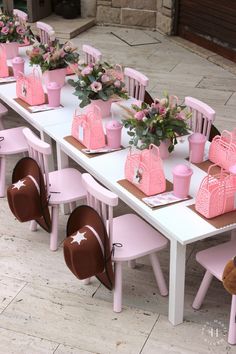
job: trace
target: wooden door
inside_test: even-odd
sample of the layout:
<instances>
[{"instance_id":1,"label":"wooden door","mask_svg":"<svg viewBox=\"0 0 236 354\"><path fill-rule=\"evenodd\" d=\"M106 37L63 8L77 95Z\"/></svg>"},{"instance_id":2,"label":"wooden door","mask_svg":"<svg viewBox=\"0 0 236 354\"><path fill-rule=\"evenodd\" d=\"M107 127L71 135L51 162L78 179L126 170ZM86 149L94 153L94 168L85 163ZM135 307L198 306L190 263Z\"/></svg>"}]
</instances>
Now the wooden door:
<instances>
[{"instance_id":1,"label":"wooden door","mask_svg":"<svg viewBox=\"0 0 236 354\"><path fill-rule=\"evenodd\" d=\"M223 56L236 62L236 0L178 0L177 17L178 24L177 27L177 34L184 38L196 43Z\"/></svg>"}]
</instances>

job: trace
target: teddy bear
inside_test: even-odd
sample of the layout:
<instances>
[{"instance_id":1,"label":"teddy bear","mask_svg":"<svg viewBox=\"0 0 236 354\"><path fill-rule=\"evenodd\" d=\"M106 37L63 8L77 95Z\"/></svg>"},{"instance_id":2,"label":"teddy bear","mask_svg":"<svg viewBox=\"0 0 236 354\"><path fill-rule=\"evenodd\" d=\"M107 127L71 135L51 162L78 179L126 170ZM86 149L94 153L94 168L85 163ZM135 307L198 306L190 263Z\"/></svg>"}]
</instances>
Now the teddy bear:
<instances>
[{"instance_id":1,"label":"teddy bear","mask_svg":"<svg viewBox=\"0 0 236 354\"><path fill-rule=\"evenodd\" d=\"M234 258L228 261L224 269L223 274L223 278L222 276L223 281L223 285L228 292L233 295L236 295L236 255Z\"/></svg>"}]
</instances>

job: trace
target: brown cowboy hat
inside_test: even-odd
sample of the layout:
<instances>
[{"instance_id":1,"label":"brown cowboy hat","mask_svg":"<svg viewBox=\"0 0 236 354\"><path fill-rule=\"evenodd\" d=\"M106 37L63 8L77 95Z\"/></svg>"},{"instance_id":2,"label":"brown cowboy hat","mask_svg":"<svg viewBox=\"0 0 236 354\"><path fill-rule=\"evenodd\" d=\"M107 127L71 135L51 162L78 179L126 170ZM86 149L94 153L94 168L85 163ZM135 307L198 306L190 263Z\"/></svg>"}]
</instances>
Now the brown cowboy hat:
<instances>
[{"instance_id":1,"label":"brown cowboy hat","mask_svg":"<svg viewBox=\"0 0 236 354\"><path fill-rule=\"evenodd\" d=\"M76 208L71 214L68 220L67 227L67 237L64 242L64 256L66 264L75 276L80 279L84 279L96 276L101 282L105 286L110 290L112 290L114 283L114 276L111 259L111 252L109 240L103 221L97 212L93 208L84 205Z\"/></svg>"},{"instance_id":2,"label":"brown cowboy hat","mask_svg":"<svg viewBox=\"0 0 236 354\"><path fill-rule=\"evenodd\" d=\"M51 232L51 221L49 212L47 195L43 176L40 168L36 161L29 157L23 157L16 165L13 171L12 178L12 185L7 188L7 197L10 209L17 219L22 222L34 220L44 229L48 232Z\"/></svg>"}]
</instances>

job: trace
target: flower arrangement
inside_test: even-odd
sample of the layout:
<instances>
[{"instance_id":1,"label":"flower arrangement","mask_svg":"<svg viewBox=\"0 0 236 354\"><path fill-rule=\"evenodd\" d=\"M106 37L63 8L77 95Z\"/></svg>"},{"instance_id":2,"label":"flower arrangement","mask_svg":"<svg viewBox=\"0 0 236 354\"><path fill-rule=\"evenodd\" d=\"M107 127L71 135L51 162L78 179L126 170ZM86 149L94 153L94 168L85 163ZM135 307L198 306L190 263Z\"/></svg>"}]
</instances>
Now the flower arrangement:
<instances>
[{"instance_id":1,"label":"flower arrangement","mask_svg":"<svg viewBox=\"0 0 236 354\"><path fill-rule=\"evenodd\" d=\"M14 15L9 15L1 13L0 14L0 43L5 43L14 42L23 43L25 39L25 38L29 38L33 36L30 30L30 26L25 22L19 21L18 17Z\"/></svg>"},{"instance_id":2,"label":"flower arrangement","mask_svg":"<svg viewBox=\"0 0 236 354\"><path fill-rule=\"evenodd\" d=\"M106 101L112 98L119 98L127 99L128 96L125 90L125 84L120 77L120 73L116 76L116 71L114 67L109 64L105 62L103 63L90 64L88 65L84 64L80 65L78 73L78 81L70 80L67 81L75 88L74 94L81 100L80 107L82 108L91 103L91 100L96 100L100 99Z\"/></svg>"},{"instance_id":3,"label":"flower arrangement","mask_svg":"<svg viewBox=\"0 0 236 354\"><path fill-rule=\"evenodd\" d=\"M171 153L174 149L174 145L177 144L177 137L188 134L188 126L187 121L192 114L185 111L186 106L178 104L178 98L175 96L170 96L165 92L165 97L161 99L155 99L151 106L143 102L140 107L136 105L132 105L132 110L125 109L129 112L129 116L122 120L124 127L129 129L128 133L131 137L130 144L135 146L140 149L148 148L151 143L159 146L162 141L169 139L170 144L168 149Z\"/></svg>"},{"instance_id":4,"label":"flower arrangement","mask_svg":"<svg viewBox=\"0 0 236 354\"><path fill-rule=\"evenodd\" d=\"M29 57L30 66L35 64L41 67L42 72L49 70L53 70L57 69L64 68L71 64L77 63L79 59L79 55L76 51L77 48L74 47L71 42L66 42L65 44L61 44L57 39L49 44L43 44L34 39L33 49L26 52Z\"/></svg>"}]
</instances>

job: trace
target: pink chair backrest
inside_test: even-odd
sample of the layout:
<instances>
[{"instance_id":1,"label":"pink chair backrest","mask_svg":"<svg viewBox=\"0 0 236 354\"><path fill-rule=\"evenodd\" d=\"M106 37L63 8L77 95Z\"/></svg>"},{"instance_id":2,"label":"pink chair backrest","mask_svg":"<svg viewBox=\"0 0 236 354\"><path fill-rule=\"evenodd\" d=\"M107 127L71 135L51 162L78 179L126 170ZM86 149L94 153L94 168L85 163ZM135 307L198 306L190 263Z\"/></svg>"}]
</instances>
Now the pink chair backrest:
<instances>
[{"instance_id":1,"label":"pink chair backrest","mask_svg":"<svg viewBox=\"0 0 236 354\"><path fill-rule=\"evenodd\" d=\"M108 190L96 182L94 178L88 173L84 173L82 176L82 183L87 192L87 204L95 209L103 219L104 225L106 225L108 234L110 239L110 245L112 245L113 223L113 207L118 205L118 196L112 192Z\"/></svg>"},{"instance_id":2,"label":"pink chair backrest","mask_svg":"<svg viewBox=\"0 0 236 354\"><path fill-rule=\"evenodd\" d=\"M51 146L47 143L43 141L38 137L28 128L23 128L23 133L27 142L29 154L29 156L36 160L40 167L43 175L45 176L45 183L47 190L48 192L49 190L49 182L48 171L49 173L48 166L48 155L52 154Z\"/></svg>"},{"instance_id":3,"label":"pink chair backrest","mask_svg":"<svg viewBox=\"0 0 236 354\"><path fill-rule=\"evenodd\" d=\"M192 113L192 117L189 120L189 127L193 132L197 132L202 134L206 136L208 141L209 140L210 132L213 121L214 123L216 113L215 112L212 108L205 103L199 100L192 97L185 97L185 105L189 108Z\"/></svg>"},{"instance_id":4,"label":"pink chair backrest","mask_svg":"<svg viewBox=\"0 0 236 354\"><path fill-rule=\"evenodd\" d=\"M48 44L53 41L55 40L55 32L53 28L49 25L43 22L37 22L36 25L37 28L39 33L40 41L43 44Z\"/></svg>"},{"instance_id":5,"label":"pink chair backrest","mask_svg":"<svg viewBox=\"0 0 236 354\"><path fill-rule=\"evenodd\" d=\"M124 69L124 75L125 79L126 89L131 97L138 99L136 100L144 101L145 92L147 85L148 87L149 80L145 75L140 72L128 67Z\"/></svg>"},{"instance_id":6,"label":"pink chair backrest","mask_svg":"<svg viewBox=\"0 0 236 354\"><path fill-rule=\"evenodd\" d=\"M17 9L13 9L13 14L19 18L19 21L24 23L24 22L28 21L28 14L22 11Z\"/></svg>"},{"instance_id":7,"label":"pink chair backrest","mask_svg":"<svg viewBox=\"0 0 236 354\"><path fill-rule=\"evenodd\" d=\"M87 64L96 63L102 60L102 53L97 49L89 45L83 45L82 48L83 53L84 51L85 57L85 63Z\"/></svg>"}]
</instances>

